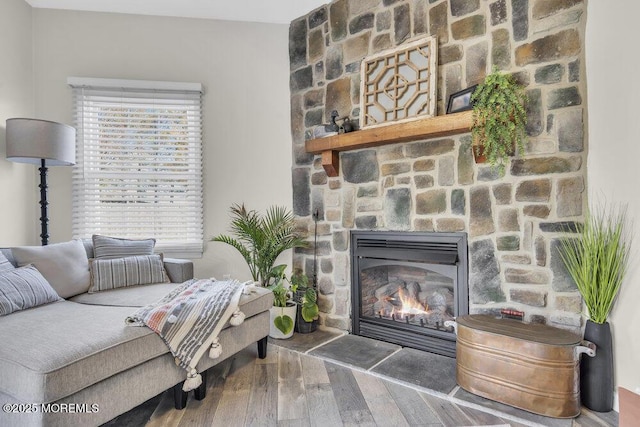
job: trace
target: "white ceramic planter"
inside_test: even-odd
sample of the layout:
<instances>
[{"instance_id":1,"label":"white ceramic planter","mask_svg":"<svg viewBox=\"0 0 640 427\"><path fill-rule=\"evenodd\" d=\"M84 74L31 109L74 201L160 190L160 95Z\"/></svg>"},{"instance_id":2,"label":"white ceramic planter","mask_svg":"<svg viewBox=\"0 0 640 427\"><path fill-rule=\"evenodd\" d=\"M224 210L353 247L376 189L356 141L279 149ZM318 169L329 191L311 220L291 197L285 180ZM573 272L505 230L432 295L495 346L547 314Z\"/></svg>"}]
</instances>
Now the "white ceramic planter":
<instances>
[{"instance_id":1,"label":"white ceramic planter","mask_svg":"<svg viewBox=\"0 0 640 427\"><path fill-rule=\"evenodd\" d=\"M285 339L289 338L293 335L295 327L296 315L297 309L297 305L292 302L288 302L288 307L274 307L276 306L270 308L270 328L269 337L276 339ZM290 333L284 334L275 326L274 321L278 316L289 316L293 322L293 326Z\"/></svg>"}]
</instances>

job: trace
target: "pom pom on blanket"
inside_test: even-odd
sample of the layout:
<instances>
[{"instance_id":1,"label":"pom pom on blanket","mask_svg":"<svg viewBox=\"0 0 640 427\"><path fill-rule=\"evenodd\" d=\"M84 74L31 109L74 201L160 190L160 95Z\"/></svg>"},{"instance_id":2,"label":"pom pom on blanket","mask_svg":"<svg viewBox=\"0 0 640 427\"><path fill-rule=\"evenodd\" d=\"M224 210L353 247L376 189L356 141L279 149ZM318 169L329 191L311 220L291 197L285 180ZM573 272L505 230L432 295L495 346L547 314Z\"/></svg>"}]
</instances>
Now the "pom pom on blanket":
<instances>
[{"instance_id":1,"label":"pom pom on blanket","mask_svg":"<svg viewBox=\"0 0 640 427\"><path fill-rule=\"evenodd\" d=\"M202 378L200 374L195 369L191 369L191 371L187 374L187 378L184 383L182 388L184 392L188 392L197 388L202 384Z\"/></svg>"},{"instance_id":2,"label":"pom pom on blanket","mask_svg":"<svg viewBox=\"0 0 640 427\"><path fill-rule=\"evenodd\" d=\"M213 359L218 358L222 353L222 348L217 338L212 344L210 349L209 352L209 357Z\"/></svg>"},{"instance_id":3,"label":"pom pom on blanket","mask_svg":"<svg viewBox=\"0 0 640 427\"><path fill-rule=\"evenodd\" d=\"M237 326L241 324L242 324L245 319L245 314L239 310L236 310L232 315L230 320L230 324L233 326Z\"/></svg>"}]
</instances>

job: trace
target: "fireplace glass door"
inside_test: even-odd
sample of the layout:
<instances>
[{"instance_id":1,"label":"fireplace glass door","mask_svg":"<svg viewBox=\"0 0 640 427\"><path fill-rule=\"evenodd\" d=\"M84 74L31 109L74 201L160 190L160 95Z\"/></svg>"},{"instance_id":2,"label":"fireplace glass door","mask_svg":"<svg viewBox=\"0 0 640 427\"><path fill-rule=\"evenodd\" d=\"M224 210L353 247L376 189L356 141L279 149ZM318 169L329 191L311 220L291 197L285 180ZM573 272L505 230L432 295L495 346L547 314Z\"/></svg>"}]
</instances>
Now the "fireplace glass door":
<instances>
[{"instance_id":1,"label":"fireplace glass door","mask_svg":"<svg viewBox=\"0 0 640 427\"><path fill-rule=\"evenodd\" d=\"M436 330L446 330L451 332L451 328L444 328L444 321L453 320L455 315L454 292L456 270L455 266L371 259L363 259L360 263L361 305L361 317L371 319L378 319L395 324L399 322L414 328L430 328Z\"/></svg>"}]
</instances>

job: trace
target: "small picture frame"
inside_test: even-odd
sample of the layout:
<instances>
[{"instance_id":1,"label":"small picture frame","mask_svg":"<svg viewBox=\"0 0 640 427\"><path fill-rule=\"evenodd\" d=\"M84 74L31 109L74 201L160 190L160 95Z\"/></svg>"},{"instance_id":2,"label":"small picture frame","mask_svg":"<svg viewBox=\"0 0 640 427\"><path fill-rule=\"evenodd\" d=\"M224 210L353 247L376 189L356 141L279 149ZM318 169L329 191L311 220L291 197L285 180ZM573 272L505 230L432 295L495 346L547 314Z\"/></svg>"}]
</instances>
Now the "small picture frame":
<instances>
[{"instance_id":1,"label":"small picture frame","mask_svg":"<svg viewBox=\"0 0 640 427\"><path fill-rule=\"evenodd\" d=\"M478 85L474 85L470 87L452 94L449 97L446 113L447 114L455 113L470 110L474 107L471 101L471 96Z\"/></svg>"}]
</instances>

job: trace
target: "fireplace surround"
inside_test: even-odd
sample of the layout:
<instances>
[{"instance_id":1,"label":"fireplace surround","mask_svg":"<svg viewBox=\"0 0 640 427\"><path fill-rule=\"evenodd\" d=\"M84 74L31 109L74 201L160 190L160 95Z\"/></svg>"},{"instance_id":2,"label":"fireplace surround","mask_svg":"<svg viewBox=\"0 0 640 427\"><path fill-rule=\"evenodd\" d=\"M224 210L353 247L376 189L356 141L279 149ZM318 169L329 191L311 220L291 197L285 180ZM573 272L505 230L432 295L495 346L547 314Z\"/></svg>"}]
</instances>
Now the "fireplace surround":
<instances>
[{"instance_id":1,"label":"fireplace surround","mask_svg":"<svg viewBox=\"0 0 640 427\"><path fill-rule=\"evenodd\" d=\"M317 278L321 326L352 331L350 230L393 230L423 232L467 232L469 250L469 313L499 314L502 309L523 310L526 322L543 323L578 332L582 329L582 299L561 260L557 248L564 230L582 221L586 197L587 142L583 125L586 117L583 38L586 19L585 2L487 1L483 2L410 0L405 2L359 2L336 0L290 23L291 104L293 208L300 230L318 238L313 250L305 248L294 250L293 267ZM357 131L341 137L360 138L365 145L353 150L333 152L332 164L338 168L333 175L327 173L325 159L305 150L316 126L328 122L331 111L357 118L360 113L360 64L364 57L429 34L438 36L438 111L434 121L449 120L444 108L450 95L481 81L494 65L513 75L525 85L529 99L526 149L513 158L502 173L474 161L469 133L441 136L434 135L403 139L384 146L365 146L380 132L404 131L404 123Z\"/></svg>"},{"instance_id":2,"label":"fireplace surround","mask_svg":"<svg viewBox=\"0 0 640 427\"><path fill-rule=\"evenodd\" d=\"M352 230L351 234L352 312L352 333L455 358L456 339L453 329L444 326L444 322L469 312L468 295L468 253L466 233L371 231Z\"/></svg>"}]
</instances>

